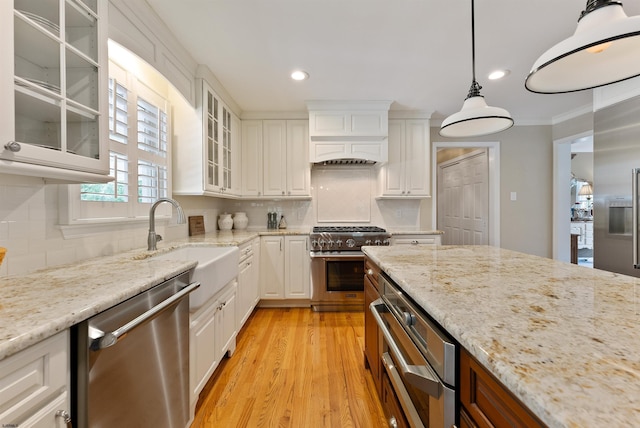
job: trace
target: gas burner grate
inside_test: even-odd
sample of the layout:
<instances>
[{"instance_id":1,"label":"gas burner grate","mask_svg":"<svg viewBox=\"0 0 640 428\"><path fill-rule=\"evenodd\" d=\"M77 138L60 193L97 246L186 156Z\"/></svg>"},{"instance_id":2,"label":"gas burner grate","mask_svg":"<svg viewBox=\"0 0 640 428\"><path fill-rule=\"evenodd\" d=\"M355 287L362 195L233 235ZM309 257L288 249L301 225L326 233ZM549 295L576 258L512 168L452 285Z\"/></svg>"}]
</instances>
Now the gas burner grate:
<instances>
[{"instance_id":1,"label":"gas burner grate","mask_svg":"<svg viewBox=\"0 0 640 428\"><path fill-rule=\"evenodd\" d=\"M314 226L313 229L313 233L352 233L384 233L387 231L385 229L375 226Z\"/></svg>"}]
</instances>

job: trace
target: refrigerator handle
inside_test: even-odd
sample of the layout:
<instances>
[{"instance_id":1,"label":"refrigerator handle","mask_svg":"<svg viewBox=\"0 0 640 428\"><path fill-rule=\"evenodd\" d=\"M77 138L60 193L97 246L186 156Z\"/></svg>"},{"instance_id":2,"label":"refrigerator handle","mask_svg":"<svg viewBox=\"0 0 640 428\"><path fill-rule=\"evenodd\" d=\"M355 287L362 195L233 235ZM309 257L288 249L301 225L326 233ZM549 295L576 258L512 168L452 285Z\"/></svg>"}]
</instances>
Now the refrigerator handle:
<instances>
[{"instance_id":1,"label":"refrigerator handle","mask_svg":"<svg viewBox=\"0 0 640 428\"><path fill-rule=\"evenodd\" d=\"M640 269L640 261L638 258L638 207L638 176L640 173L640 168L634 168L632 171L632 227L633 265L634 269Z\"/></svg>"}]
</instances>

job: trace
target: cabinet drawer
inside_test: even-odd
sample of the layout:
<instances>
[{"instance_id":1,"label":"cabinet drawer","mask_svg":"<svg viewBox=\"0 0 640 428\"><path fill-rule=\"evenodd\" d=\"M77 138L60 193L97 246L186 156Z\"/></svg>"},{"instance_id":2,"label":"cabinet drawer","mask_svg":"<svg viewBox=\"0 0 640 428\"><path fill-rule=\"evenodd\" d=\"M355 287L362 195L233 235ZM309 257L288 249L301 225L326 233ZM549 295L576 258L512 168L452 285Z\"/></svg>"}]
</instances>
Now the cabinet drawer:
<instances>
[{"instance_id":1,"label":"cabinet drawer","mask_svg":"<svg viewBox=\"0 0 640 428\"><path fill-rule=\"evenodd\" d=\"M467 426L486 428L501 427L526 428L541 427L545 426L483 367L465 351L461 349L460 356L460 400L464 409L473 422L465 421Z\"/></svg>"},{"instance_id":2,"label":"cabinet drawer","mask_svg":"<svg viewBox=\"0 0 640 428\"><path fill-rule=\"evenodd\" d=\"M440 245L440 238L431 236L430 237L410 238L397 238L392 241L392 245Z\"/></svg>"},{"instance_id":3,"label":"cabinet drawer","mask_svg":"<svg viewBox=\"0 0 640 428\"><path fill-rule=\"evenodd\" d=\"M10 357L0 362L0 419L4 424L22 422L34 414L44 405L67 390L69 359L68 351L69 345L68 331L64 331Z\"/></svg>"}]
</instances>

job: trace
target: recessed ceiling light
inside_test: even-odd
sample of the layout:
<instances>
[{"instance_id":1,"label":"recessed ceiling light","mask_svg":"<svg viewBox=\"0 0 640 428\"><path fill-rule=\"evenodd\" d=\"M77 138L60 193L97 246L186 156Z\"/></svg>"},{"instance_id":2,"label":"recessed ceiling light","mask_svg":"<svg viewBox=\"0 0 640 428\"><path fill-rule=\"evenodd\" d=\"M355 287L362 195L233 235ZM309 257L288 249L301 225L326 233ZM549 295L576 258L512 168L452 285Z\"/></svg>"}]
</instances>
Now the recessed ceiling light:
<instances>
[{"instance_id":1,"label":"recessed ceiling light","mask_svg":"<svg viewBox=\"0 0 640 428\"><path fill-rule=\"evenodd\" d=\"M291 78L298 81L305 80L309 78L309 74L307 72L300 70L296 70L291 73Z\"/></svg>"},{"instance_id":2,"label":"recessed ceiling light","mask_svg":"<svg viewBox=\"0 0 640 428\"><path fill-rule=\"evenodd\" d=\"M497 80L502 78L510 74L510 71L508 70L498 70L494 71L488 75L488 79L493 80Z\"/></svg>"}]
</instances>

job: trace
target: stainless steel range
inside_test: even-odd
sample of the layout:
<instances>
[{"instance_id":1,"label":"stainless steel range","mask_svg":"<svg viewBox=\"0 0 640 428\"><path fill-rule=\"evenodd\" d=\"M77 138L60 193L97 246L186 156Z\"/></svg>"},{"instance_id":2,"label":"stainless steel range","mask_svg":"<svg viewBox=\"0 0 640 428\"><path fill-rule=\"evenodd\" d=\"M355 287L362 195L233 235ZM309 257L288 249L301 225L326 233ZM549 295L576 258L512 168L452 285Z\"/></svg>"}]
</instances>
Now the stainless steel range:
<instances>
[{"instance_id":1,"label":"stainless steel range","mask_svg":"<svg viewBox=\"0 0 640 428\"><path fill-rule=\"evenodd\" d=\"M311 246L311 272L312 292L311 305L314 311L364 311L364 255L361 250L361 246L376 245L389 245L390 235L385 229L374 226L315 226L310 236Z\"/></svg>"}]
</instances>

